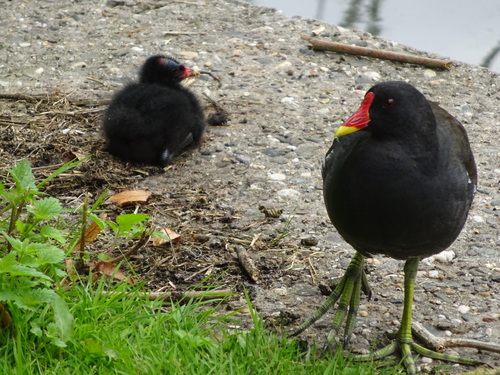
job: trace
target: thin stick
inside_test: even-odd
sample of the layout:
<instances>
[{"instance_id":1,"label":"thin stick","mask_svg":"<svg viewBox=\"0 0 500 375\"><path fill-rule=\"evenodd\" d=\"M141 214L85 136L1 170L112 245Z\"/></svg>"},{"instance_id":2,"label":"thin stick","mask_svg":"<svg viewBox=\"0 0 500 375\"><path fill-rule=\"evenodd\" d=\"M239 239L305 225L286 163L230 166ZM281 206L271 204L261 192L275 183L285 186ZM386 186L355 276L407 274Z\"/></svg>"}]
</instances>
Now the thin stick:
<instances>
[{"instance_id":1,"label":"thin stick","mask_svg":"<svg viewBox=\"0 0 500 375\"><path fill-rule=\"evenodd\" d=\"M316 51L329 51L354 55L366 56L375 58L395 61L420 65L430 68L450 70L452 66L452 62L443 60L424 57L413 55L397 53L392 51L378 50L370 48L349 45L341 43L325 41L305 36L302 36L302 39L306 40L312 45L312 49Z\"/></svg>"},{"instance_id":2,"label":"thin stick","mask_svg":"<svg viewBox=\"0 0 500 375\"><path fill-rule=\"evenodd\" d=\"M117 263L124 259L128 259L131 255L135 254L138 250L148 242L153 231L153 229L147 229L142 233L140 238L138 242L135 245L135 246L128 251L126 253L116 257L108 261L110 263Z\"/></svg>"},{"instance_id":3,"label":"thin stick","mask_svg":"<svg viewBox=\"0 0 500 375\"><path fill-rule=\"evenodd\" d=\"M140 295L141 298L146 299L151 301L158 300L162 300L167 302L174 301L184 301L188 302L189 300L196 299L205 301L206 300L218 299L230 296L237 295L228 289L220 289L222 290L208 291L197 291L175 292L168 293L164 292L153 292ZM116 296L122 293L103 291L102 294L104 296Z\"/></svg>"},{"instance_id":4,"label":"thin stick","mask_svg":"<svg viewBox=\"0 0 500 375\"><path fill-rule=\"evenodd\" d=\"M457 347L466 347L500 353L500 344L492 342L484 342L472 339L458 338L438 337L429 332L421 323L414 321L412 324L412 330L416 337L430 346L435 350L440 351L446 348Z\"/></svg>"},{"instance_id":5,"label":"thin stick","mask_svg":"<svg viewBox=\"0 0 500 375\"><path fill-rule=\"evenodd\" d=\"M163 34L165 35L204 35L207 33L203 32L199 32L181 31L168 31Z\"/></svg>"}]
</instances>

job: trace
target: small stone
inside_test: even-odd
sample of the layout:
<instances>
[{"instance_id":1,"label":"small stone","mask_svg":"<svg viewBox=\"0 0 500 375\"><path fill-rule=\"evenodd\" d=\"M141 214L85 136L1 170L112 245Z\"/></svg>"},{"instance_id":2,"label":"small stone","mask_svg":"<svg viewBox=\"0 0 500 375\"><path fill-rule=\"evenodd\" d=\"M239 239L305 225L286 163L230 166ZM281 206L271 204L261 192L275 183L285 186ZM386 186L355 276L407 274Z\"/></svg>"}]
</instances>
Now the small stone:
<instances>
[{"instance_id":1,"label":"small stone","mask_svg":"<svg viewBox=\"0 0 500 375\"><path fill-rule=\"evenodd\" d=\"M283 198L293 198L298 197L300 196L300 192L294 189L288 188L287 189L283 189L277 192L278 195Z\"/></svg>"},{"instance_id":2,"label":"small stone","mask_svg":"<svg viewBox=\"0 0 500 375\"><path fill-rule=\"evenodd\" d=\"M82 61L78 61L80 62L73 63L71 66L72 69L81 69L86 67L86 63Z\"/></svg>"},{"instance_id":3,"label":"small stone","mask_svg":"<svg viewBox=\"0 0 500 375\"><path fill-rule=\"evenodd\" d=\"M479 223L483 223L484 221L484 220L481 216L477 215L475 215L471 218L476 222Z\"/></svg>"},{"instance_id":4,"label":"small stone","mask_svg":"<svg viewBox=\"0 0 500 375\"><path fill-rule=\"evenodd\" d=\"M465 305L460 305L458 308L459 313L463 315L463 314L467 314L470 310L470 307Z\"/></svg>"},{"instance_id":5,"label":"small stone","mask_svg":"<svg viewBox=\"0 0 500 375\"><path fill-rule=\"evenodd\" d=\"M292 63L288 61L285 61L275 66L275 68L273 69L278 70L286 71L292 68Z\"/></svg>"},{"instance_id":6,"label":"small stone","mask_svg":"<svg viewBox=\"0 0 500 375\"><path fill-rule=\"evenodd\" d=\"M438 279L439 277L439 271L436 270L432 270L428 272L428 277L432 279Z\"/></svg>"},{"instance_id":7,"label":"small stone","mask_svg":"<svg viewBox=\"0 0 500 375\"><path fill-rule=\"evenodd\" d=\"M362 317L367 317L369 315L367 311L362 310L360 311L359 311L358 315Z\"/></svg>"},{"instance_id":8,"label":"small stone","mask_svg":"<svg viewBox=\"0 0 500 375\"><path fill-rule=\"evenodd\" d=\"M286 177L284 174L278 173L269 173L268 175L269 179L273 180L274 181L283 181L287 178Z\"/></svg>"},{"instance_id":9,"label":"small stone","mask_svg":"<svg viewBox=\"0 0 500 375\"><path fill-rule=\"evenodd\" d=\"M326 26L322 25L317 28L313 30L312 29L312 34L313 36L317 36L321 34L325 29L325 27Z\"/></svg>"},{"instance_id":10,"label":"small stone","mask_svg":"<svg viewBox=\"0 0 500 375\"><path fill-rule=\"evenodd\" d=\"M182 51L178 54L181 56L182 60L192 60L198 58L198 56L199 56L197 52L189 51Z\"/></svg>"},{"instance_id":11,"label":"small stone","mask_svg":"<svg viewBox=\"0 0 500 375\"><path fill-rule=\"evenodd\" d=\"M31 43L27 42L23 42L19 43L19 46L23 48L30 47L31 45Z\"/></svg>"},{"instance_id":12,"label":"small stone","mask_svg":"<svg viewBox=\"0 0 500 375\"><path fill-rule=\"evenodd\" d=\"M432 363L433 359L428 357L421 357L420 360L422 363L428 364Z\"/></svg>"},{"instance_id":13,"label":"small stone","mask_svg":"<svg viewBox=\"0 0 500 375\"><path fill-rule=\"evenodd\" d=\"M41 67L35 70L36 75L37 74L42 74L44 72L44 68Z\"/></svg>"},{"instance_id":14,"label":"small stone","mask_svg":"<svg viewBox=\"0 0 500 375\"><path fill-rule=\"evenodd\" d=\"M424 77L427 78L433 78L437 76L435 75L437 75L435 71L430 69L426 69L424 72Z\"/></svg>"},{"instance_id":15,"label":"small stone","mask_svg":"<svg viewBox=\"0 0 500 375\"><path fill-rule=\"evenodd\" d=\"M138 53L142 53L144 50L143 48L138 46L135 46L131 48L131 51L134 52Z\"/></svg>"},{"instance_id":16,"label":"small stone","mask_svg":"<svg viewBox=\"0 0 500 375\"><path fill-rule=\"evenodd\" d=\"M380 81L381 79L381 75L377 72L371 71L367 71L369 72L364 72L362 75L366 78L367 78L373 81Z\"/></svg>"},{"instance_id":17,"label":"small stone","mask_svg":"<svg viewBox=\"0 0 500 375\"><path fill-rule=\"evenodd\" d=\"M442 263L448 263L455 258L456 255L454 251L452 250L445 250L440 253L436 254L429 258Z\"/></svg>"},{"instance_id":18,"label":"small stone","mask_svg":"<svg viewBox=\"0 0 500 375\"><path fill-rule=\"evenodd\" d=\"M364 260L368 263L370 263L374 265L380 265L381 261L379 259L375 258L367 258Z\"/></svg>"},{"instance_id":19,"label":"small stone","mask_svg":"<svg viewBox=\"0 0 500 375\"><path fill-rule=\"evenodd\" d=\"M281 103L286 104L295 104L295 99L292 97L285 97L281 99Z\"/></svg>"}]
</instances>

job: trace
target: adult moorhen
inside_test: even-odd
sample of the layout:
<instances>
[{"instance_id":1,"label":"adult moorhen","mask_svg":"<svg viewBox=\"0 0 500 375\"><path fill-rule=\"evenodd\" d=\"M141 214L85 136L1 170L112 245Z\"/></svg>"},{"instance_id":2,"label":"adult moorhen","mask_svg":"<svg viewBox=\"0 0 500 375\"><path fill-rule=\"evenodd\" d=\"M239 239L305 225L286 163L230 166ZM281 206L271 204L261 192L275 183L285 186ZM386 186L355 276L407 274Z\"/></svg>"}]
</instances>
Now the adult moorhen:
<instances>
[{"instance_id":1,"label":"adult moorhen","mask_svg":"<svg viewBox=\"0 0 500 375\"><path fill-rule=\"evenodd\" d=\"M357 250L344 276L331 295L309 320L296 330L293 335L300 333L313 323L340 299L332 330L328 336L329 346L335 341L335 335L347 316L345 331L345 343L354 326L361 290L370 293L363 267L364 257L381 254L405 261L405 288L404 307L401 325L392 344L368 356L356 356L357 359L381 358L399 350L408 374L416 374L416 369L411 353L412 349L422 355L469 364L478 363L472 360L447 356L429 350L413 342L411 326L414 283L420 258L438 253L451 245L462 229L472 202L477 180L476 167L464 127L452 116L436 104L427 100L416 88L404 82L395 81L376 84L366 94L360 107L336 132L334 142L327 154L323 165L324 199L329 217L341 236Z\"/></svg>"},{"instance_id":2,"label":"adult moorhen","mask_svg":"<svg viewBox=\"0 0 500 375\"><path fill-rule=\"evenodd\" d=\"M195 95L182 85L181 81L189 77L197 76L201 73L188 68L171 58L161 55L156 55L147 59L141 69L139 82L130 84L116 94L112 100L104 116L103 126L104 134L108 142L107 148L110 153L127 161L163 166L171 162L172 158L184 148L190 144L199 142L205 128L204 114Z\"/></svg>"}]
</instances>

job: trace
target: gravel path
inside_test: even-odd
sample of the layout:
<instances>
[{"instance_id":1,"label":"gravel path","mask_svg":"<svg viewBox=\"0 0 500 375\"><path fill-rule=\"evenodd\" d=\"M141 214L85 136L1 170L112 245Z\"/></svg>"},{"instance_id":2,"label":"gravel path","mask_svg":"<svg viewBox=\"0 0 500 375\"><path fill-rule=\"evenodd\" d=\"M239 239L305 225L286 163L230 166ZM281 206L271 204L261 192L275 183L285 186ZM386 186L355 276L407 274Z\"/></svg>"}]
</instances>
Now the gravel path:
<instances>
[{"instance_id":1,"label":"gravel path","mask_svg":"<svg viewBox=\"0 0 500 375\"><path fill-rule=\"evenodd\" d=\"M254 304L264 319L278 318L290 311L302 322L324 298L318 286L342 275L354 251L339 237L328 220L322 199L321 161L331 142L335 128L358 107L362 93L378 81L405 80L419 88L430 99L436 101L465 124L478 165L479 184L472 211L462 234L446 255L423 261L417 280L415 302L415 318L437 334L498 342L500 335L500 184L500 77L481 67L455 62L451 71L435 71L417 66L336 54L311 52L299 37L324 27L319 37L356 45L428 55L413 49L363 33L300 18L289 18L268 9L228 0L183 1L125 0L60 2L56 1L33 2L0 0L2 15L0 22L0 90L5 93L41 94L59 92L96 100L109 99L114 92L135 76L138 68L146 57L160 52L173 56L188 66L214 72L222 81L221 87L208 77L199 77L190 87L201 97L204 92L230 112L229 126L208 128L206 141L183 161L182 168L152 175L137 182L136 187L147 188L161 197L182 184L211 191L213 200L237 217L235 229L247 228L247 232L261 241L275 237L277 231L285 236L286 246L276 250L255 246L250 253L262 273L269 273L259 283L250 285ZM385 330L397 328L402 308L402 262L387 258L372 259L369 278L375 294L372 301L364 300L352 346L367 349L375 336ZM283 219L257 226L263 219L259 205L283 209ZM330 314L303 335L312 335L321 341L327 333ZM470 356L480 357L500 367L500 356L460 350ZM84 137L98 140L100 123ZM305 246L301 239L312 239L313 246ZM236 300L233 307L243 306L244 300Z\"/></svg>"}]
</instances>

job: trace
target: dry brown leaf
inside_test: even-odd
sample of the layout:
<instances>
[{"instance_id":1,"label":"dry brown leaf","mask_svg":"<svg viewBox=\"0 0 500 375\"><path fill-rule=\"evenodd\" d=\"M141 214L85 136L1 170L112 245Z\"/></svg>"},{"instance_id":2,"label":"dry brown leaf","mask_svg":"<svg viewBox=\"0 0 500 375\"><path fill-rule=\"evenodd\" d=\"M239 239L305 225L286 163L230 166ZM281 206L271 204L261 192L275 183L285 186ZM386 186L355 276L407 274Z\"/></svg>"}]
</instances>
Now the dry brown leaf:
<instances>
[{"instance_id":1,"label":"dry brown leaf","mask_svg":"<svg viewBox=\"0 0 500 375\"><path fill-rule=\"evenodd\" d=\"M103 261L99 261L94 263L93 268L93 272L97 272L109 277L112 277L117 280L122 281L126 279L127 277L118 267L117 265L109 262ZM130 277L129 283L131 283L135 282L132 277L131 279Z\"/></svg>"},{"instance_id":2,"label":"dry brown leaf","mask_svg":"<svg viewBox=\"0 0 500 375\"><path fill-rule=\"evenodd\" d=\"M0 329L3 331L10 326L12 322L12 318L9 312L6 308L4 304L0 304Z\"/></svg>"},{"instance_id":3,"label":"dry brown leaf","mask_svg":"<svg viewBox=\"0 0 500 375\"><path fill-rule=\"evenodd\" d=\"M121 206L132 205L137 203L140 204L145 204L152 194L153 193L145 190L128 190L116 194L108 199L105 203L111 203L113 202Z\"/></svg>"},{"instance_id":4,"label":"dry brown leaf","mask_svg":"<svg viewBox=\"0 0 500 375\"><path fill-rule=\"evenodd\" d=\"M93 242L101 231L102 229L94 222L92 222L87 228L84 235L84 245L83 247L87 246L89 243ZM79 241L77 243L73 249L73 252L76 251L80 250L82 238L80 237ZM100 216L99 216L101 220L106 220L107 216L107 214L102 212Z\"/></svg>"},{"instance_id":5,"label":"dry brown leaf","mask_svg":"<svg viewBox=\"0 0 500 375\"><path fill-rule=\"evenodd\" d=\"M166 240L162 238L158 237L152 237L152 241L154 247L159 246L165 243L171 242L172 244L176 244L180 242L182 239L182 235L179 234L175 232L172 229L168 228L164 228L160 230L160 232L166 235L169 239L170 240Z\"/></svg>"}]
</instances>

